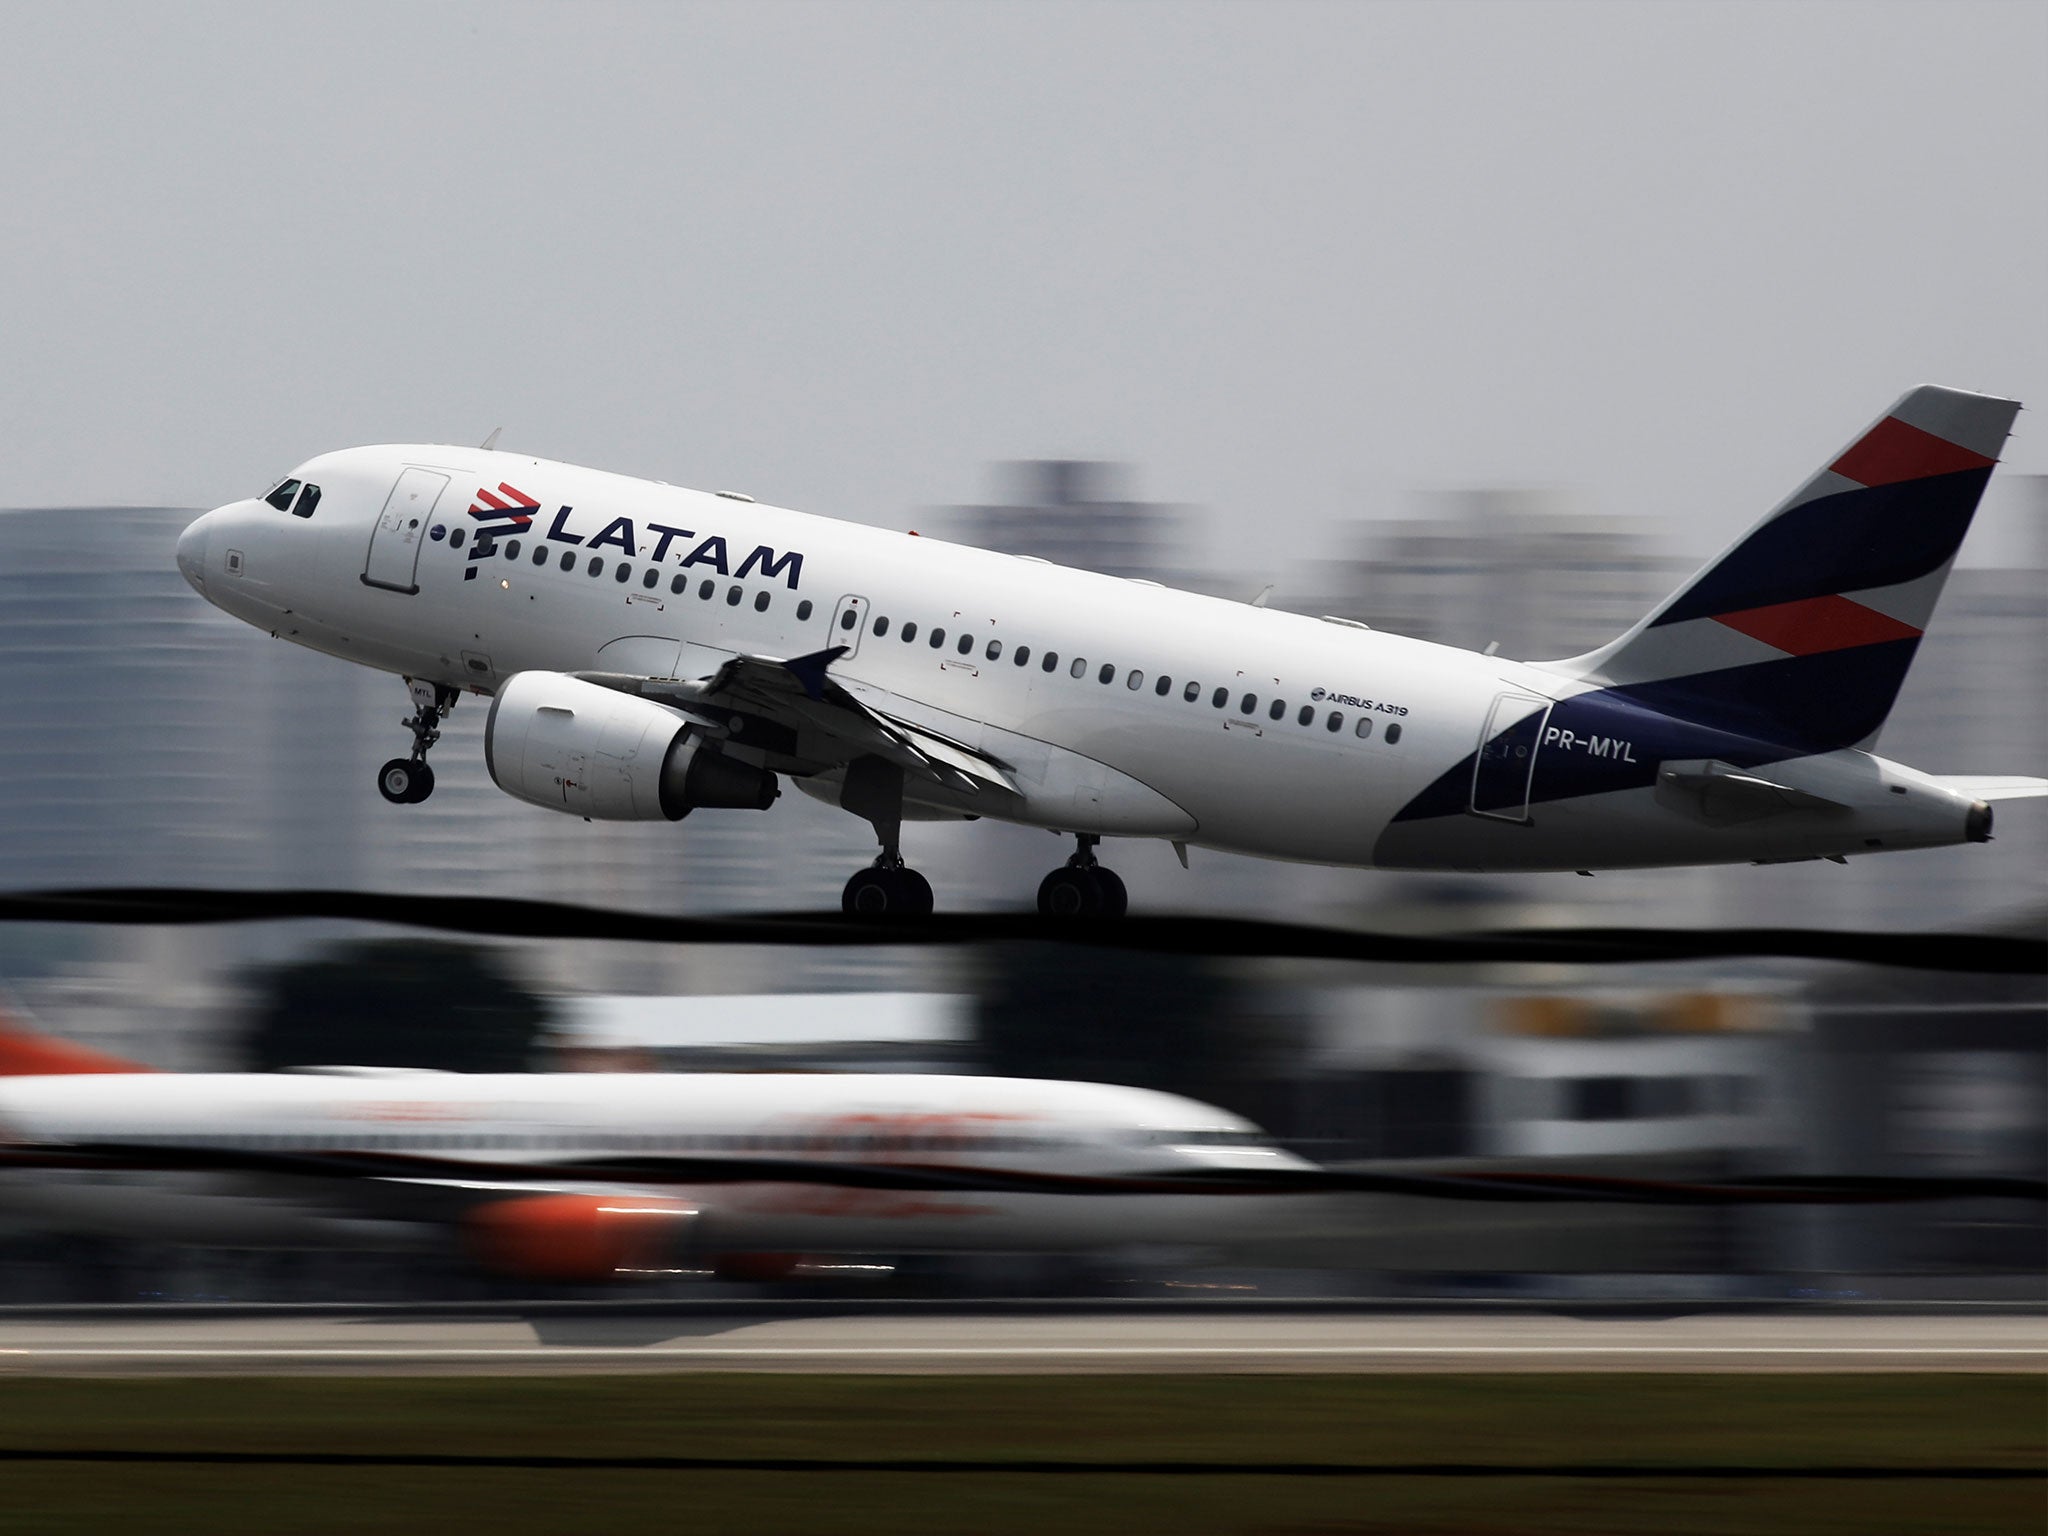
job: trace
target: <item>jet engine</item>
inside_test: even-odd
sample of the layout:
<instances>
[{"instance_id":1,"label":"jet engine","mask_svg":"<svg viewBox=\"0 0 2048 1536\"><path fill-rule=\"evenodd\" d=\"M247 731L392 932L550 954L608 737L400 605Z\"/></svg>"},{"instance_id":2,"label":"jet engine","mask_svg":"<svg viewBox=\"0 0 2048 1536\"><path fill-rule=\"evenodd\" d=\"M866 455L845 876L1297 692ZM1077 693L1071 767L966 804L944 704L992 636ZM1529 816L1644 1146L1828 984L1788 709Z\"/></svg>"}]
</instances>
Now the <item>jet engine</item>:
<instances>
[{"instance_id":1,"label":"jet engine","mask_svg":"<svg viewBox=\"0 0 2048 1536\"><path fill-rule=\"evenodd\" d=\"M465 1234L473 1258L491 1270L518 1278L573 1283L598 1283L678 1267L686 1249L697 1210L673 1199L641 1196L553 1193L514 1197L481 1206L466 1217Z\"/></svg>"},{"instance_id":2,"label":"jet engine","mask_svg":"<svg viewBox=\"0 0 2048 1536\"><path fill-rule=\"evenodd\" d=\"M557 672L531 671L516 674L498 689L484 730L487 769L500 790L529 803L593 820L678 820L696 808L766 809L780 793L774 773L725 755L696 728L665 707Z\"/></svg>"}]
</instances>

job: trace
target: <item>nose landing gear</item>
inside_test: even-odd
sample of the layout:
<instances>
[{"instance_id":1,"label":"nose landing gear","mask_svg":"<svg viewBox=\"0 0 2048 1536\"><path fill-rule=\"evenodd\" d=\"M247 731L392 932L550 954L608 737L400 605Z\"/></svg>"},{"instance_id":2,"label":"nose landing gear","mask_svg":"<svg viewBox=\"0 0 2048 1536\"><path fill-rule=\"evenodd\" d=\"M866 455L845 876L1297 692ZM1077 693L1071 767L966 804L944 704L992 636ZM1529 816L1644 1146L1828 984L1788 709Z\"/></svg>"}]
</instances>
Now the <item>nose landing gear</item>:
<instances>
[{"instance_id":1,"label":"nose landing gear","mask_svg":"<svg viewBox=\"0 0 2048 1536\"><path fill-rule=\"evenodd\" d=\"M401 722L413 733L413 748L410 757L391 759L378 770L377 784L380 794L392 804L415 804L425 801L434 790L434 772L426 761L426 753L440 738L440 724L460 696L457 689L407 678L416 712Z\"/></svg>"},{"instance_id":2,"label":"nose landing gear","mask_svg":"<svg viewBox=\"0 0 2048 1536\"><path fill-rule=\"evenodd\" d=\"M1114 872L1098 864L1093 851L1100 838L1092 834L1076 834L1077 850L1064 866L1047 875L1038 889L1037 902L1041 915L1067 921L1095 918L1119 918L1125 915L1129 903L1124 882Z\"/></svg>"}]
</instances>

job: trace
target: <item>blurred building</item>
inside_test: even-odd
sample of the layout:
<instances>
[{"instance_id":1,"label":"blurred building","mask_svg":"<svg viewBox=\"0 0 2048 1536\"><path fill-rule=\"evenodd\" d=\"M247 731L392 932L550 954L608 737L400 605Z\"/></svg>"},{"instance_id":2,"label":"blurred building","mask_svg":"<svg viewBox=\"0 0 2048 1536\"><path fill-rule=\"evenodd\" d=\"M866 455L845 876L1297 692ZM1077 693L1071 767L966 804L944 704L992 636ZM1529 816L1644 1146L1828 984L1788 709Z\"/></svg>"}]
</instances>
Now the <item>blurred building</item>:
<instances>
[{"instance_id":1,"label":"blurred building","mask_svg":"<svg viewBox=\"0 0 2048 1536\"><path fill-rule=\"evenodd\" d=\"M1334 567L1343 584L1330 598L1342 612L1394 633L1477 651L1496 645L1500 654L1522 660L1558 659L1591 650L1625 631L1685 575L1690 565L1659 550L1644 519L1595 516L1576 511L1563 493L1523 489L1484 489L1432 495L1422 516L1357 525L1354 553Z\"/></svg>"},{"instance_id":2,"label":"blurred building","mask_svg":"<svg viewBox=\"0 0 2048 1536\"><path fill-rule=\"evenodd\" d=\"M999 466L999 476L1012 499L985 505L955 507L945 514L949 535L969 545L1129 579L1163 580L1187 544L1186 509L1118 496L1124 466L1100 461L1046 460L1013 462Z\"/></svg>"}]
</instances>

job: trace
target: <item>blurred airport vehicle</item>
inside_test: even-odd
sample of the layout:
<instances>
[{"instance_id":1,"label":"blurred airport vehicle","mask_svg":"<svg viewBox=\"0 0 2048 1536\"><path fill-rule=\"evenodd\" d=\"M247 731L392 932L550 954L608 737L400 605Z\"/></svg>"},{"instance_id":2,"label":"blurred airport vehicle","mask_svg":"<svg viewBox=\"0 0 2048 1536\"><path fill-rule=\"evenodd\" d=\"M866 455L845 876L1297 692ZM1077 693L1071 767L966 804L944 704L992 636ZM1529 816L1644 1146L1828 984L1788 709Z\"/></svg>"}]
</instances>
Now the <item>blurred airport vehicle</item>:
<instances>
[{"instance_id":1,"label":"blurred airport vehicle","mask_svg":"<svg viewBox=\"0 0 2048 1536\"><path fill-rule=\"evenodd\" d=\"M0 1168L13 1167L4 1198L54 1221L235 1245L461 1246L484 1268L531 1281L585 1284L699 1268L735 1278L776 1278L810 1256L980 1252L1083 1253L1150 1244L1204 1245L1281 1229L1300 1215L1293 1200L1223 1200L1197 1193L1141 1191L1089 1198L1057 1192L1058 1183L1310 1169L1245 1119L1181 1097L1112 1085L924 1074L470 1074L360 1068L276 1074L163 1074L99 1052L11 1029L0 1034ZM207 1171L226 1184L202 1191L36 1182L44 1169ZM997 1183L1011 1173L1028 1189L915 1187L950 1171ZM878 1170L852 1185L804 1179L848 1167Z\"/></svg>"},{"instance_id":2,"label":"blurred airport vehicle","mask_svg":"<svg viewBox=\"0 0 2048 1536\"><path fill-rule=\"evenodd\" d=\"M677 821L696 809L768 809L783 778L871 823L882 851L842 892L846 911L874 916L928 913L932 888L900 852L904 820L989 817L1075 836L1076 852L1040 884L1039 909L1072 920L1121 915L1126 888L1093 851L1105 835L1355 867L1514 871L1791 862L1989 840L1993 800L2048 794L2048 778L1925 774L1872 753L2019 406L2004 400L1925 385L1911 391L1738 542L1616 641L1568 660L1528 664L1272 610L1007 556L486 449L388 445L317 456L261 496L215 509L179 538L177 564L195 588L228 613L296 643L407 678L413 750L379 770L386 800L416 805L435 787L427 755L462 690L493 695L483 746L492 779L513 797L589 820Z\"/></svg>"}]
</instances>

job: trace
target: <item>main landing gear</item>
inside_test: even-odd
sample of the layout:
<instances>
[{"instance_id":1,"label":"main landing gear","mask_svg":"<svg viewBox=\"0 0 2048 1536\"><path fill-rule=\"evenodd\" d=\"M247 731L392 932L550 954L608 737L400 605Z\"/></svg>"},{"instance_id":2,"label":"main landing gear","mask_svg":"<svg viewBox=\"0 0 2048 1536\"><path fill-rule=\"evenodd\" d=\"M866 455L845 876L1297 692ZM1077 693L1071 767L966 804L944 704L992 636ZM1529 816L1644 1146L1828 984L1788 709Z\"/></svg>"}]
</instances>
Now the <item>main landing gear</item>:
<instances>
[{"instance_id":1,"label":"main landing gear","mask_svg":"<svg viewBox=\"0 0 2048 1536\"><path fill-rule=\"evenodd\" d=\"M1038 889L1037 902L1040 914L1057 919L1120 918L1127 912L1128 898L1125 884L1114 872L1098 864L1093 850L1100 838L1092 834L1076 834L1077 850L1064 866L1047 875Z\"/></svg>"},{"instance_id":2,"label":"main landing gear","mask_svg":"<svg viewBox=\"0 0 2048 1536\"><path fill-rule=\"evenodd\" d=\"M922 918L933 913L934 893L925 877L905 864L900 851L902 804L902 769L884 759L870 756L857 759L847 767L840 805L871 822L882 850L872 866L854 873L842 893L842 911L848 915L875 920Z\"/></svg>"},{"instance_id":3,"label":"main landing gear","mask_svg":"<svg viewBox=\"0 0 2048 1536\"><path fill-rule=\"evenodd\" d=\"M380 794L392 804L415 804L425 801L434 790L434 772L425 760L428 749L440 738L440 724L460 696L457 689L407 678L416 713L402 721L414 736L413 750L408 758L394 758L381 766L376 780Z\"/></svg>"}]
</instances>

